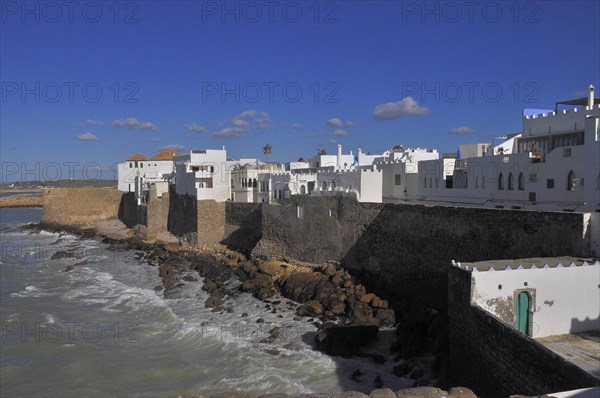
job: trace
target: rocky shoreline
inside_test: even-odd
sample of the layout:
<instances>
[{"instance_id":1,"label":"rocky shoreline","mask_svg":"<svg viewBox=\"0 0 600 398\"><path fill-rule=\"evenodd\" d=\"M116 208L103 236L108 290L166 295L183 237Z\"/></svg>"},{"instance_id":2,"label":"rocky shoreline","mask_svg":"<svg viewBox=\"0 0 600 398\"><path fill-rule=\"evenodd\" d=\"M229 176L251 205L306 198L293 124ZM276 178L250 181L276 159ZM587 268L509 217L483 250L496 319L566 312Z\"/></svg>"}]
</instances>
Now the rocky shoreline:
<instances>
[{"instance_id":1,"label":"rocky shoreline","mask_svg":"<svg viewBox=\"0 0 600 398\"><path fill-rule=\"evenodd\" d=\"M395 392L387 388L372 390L369 395L356 391L347 391L342 393L328 394L304 394L296 396L292 396L285 394L268 394L259 396L255 398L478 398L470 389L462 387L455 387L451 388L447 391L432 387L418 387L414 388L401 389ZM205 396L201 394L197 394L190 396L179 396L179 398L252 398L250 395L238 392L225 392L209 396Z\"/></svg>"},{"instance_id":2,"label":"rocky shoreline","mask_svg":"<svg viewBox=\"0 0 600 398\"><path fill-rule=\"evenodd\" d=\"M295 311L294 321L304 319L318 328L314 340L315 347L328 355L346 357L364 357L375 363L385 363L385 355L394 354L393 375L411 380L414 393L407 390L395 392L381 388L385 387L380 379L373 380L374 397L405 396L440 397L444 396L463 397L475 397L471 390L452 389L447 392L431 386L442 385L445 378L447 362L447 332L444 328L444 318L432 311L418 316L404 317L397 323L395 312L387 301L370 292L351 275L340 267L338 263L312 264L286 259L279 261L262 258L251 258L220 245L196 248L180 242L148 242L134 235L131 230L112 225L108 228L82 228L53 225L41 225L45 230L66 231L88 238L98 236L114 250L131 250L136 252L136 258L158 268L163 284L155 289L167 298L176 297L178 291L187 284L203 279L203 288L209 295L204 304L214 312L235 312L233 308L226 306L226 298L246 291L264 303L265 311L276 313L283 308ZM395 332L396 339L387 352L366 352L361 349L376 338L381 327ZM425 353L433 353L434 359L428 369L413 358ZM281 338L281 329L274 327L261 343L269 343ZM305 397L368 397L364 393L348 392L341 395L305 395ZM358 381L362 374L358 368L350 379ZM218 395L219 398L248 396L235 393L223 393L235 395ZM233 285L229 282L232 278L241 282ZM67 272L77 265L72 265L63 270Z\"/></svg>"}]
</instances>

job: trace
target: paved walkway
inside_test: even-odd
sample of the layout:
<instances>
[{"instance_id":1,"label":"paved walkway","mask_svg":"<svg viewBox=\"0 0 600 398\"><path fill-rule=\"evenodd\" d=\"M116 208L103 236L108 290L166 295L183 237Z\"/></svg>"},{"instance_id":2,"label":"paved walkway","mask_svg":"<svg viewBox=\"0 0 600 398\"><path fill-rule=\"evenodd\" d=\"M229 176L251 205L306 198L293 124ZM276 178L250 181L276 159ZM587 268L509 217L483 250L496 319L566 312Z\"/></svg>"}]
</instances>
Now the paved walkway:
<instances>
[{"instance_id":1,"label":"paved walkway","mask_svg":"<svg viewBox=\"0 0 600 398\"><path fill-rule=\"evenodd\" d=\"M596 330L587 332L544 337L535 340L551 350L595 377L600 380L600 330Z\"/></svg>"}]
</instances>

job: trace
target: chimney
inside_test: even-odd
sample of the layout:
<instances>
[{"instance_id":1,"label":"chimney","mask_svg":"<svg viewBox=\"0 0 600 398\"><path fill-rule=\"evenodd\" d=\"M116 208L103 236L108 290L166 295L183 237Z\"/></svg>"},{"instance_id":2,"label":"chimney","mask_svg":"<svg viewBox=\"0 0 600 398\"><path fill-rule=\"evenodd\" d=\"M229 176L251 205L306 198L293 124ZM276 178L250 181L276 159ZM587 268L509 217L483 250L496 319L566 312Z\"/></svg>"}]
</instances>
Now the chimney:
<instances>
[{"instance_id":1,"label":"chimney","mask_svg":"<svg viewBox=\"0 0 600 398\"><path fill-rule=\"evenodd\" d=\"M594 103L594 86L590 84L589 89L588 106L591 109L593 107Z\"/></svg>"},{"instance_id":2,"label":"chimney","mask_svg":"<svg viewBox=\"0 0 600 398\"><path fill-rule=\"evenodd\" d=\"M337 166L340 167L342 166L342 146L343 145L339 144L337 146Z\"/></svg>"}]
</instances>

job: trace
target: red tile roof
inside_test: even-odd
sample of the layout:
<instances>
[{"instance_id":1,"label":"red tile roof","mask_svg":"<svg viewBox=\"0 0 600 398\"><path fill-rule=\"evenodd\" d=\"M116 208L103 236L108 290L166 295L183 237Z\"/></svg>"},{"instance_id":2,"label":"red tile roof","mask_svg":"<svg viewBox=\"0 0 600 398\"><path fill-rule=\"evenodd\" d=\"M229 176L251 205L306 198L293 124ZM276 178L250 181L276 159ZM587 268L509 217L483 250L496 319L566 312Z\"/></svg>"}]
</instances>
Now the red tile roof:
<instances>
[{"instance_id":1,"label":"red tile roof","mask_svg":"<svg viewBox=\"0 0 600 398\"><path fill-rule=\"evenodd\" d=\"M150 160L172 160L174 156L179 154L179 152L175 150L171 149L164 149L164 150L160 152L151 158Z\"/></svg>"},{"instance_id":2,"label":"red tile roof","mask_svg":"<svg viewBox=\"0 0 600 398\"><path fill-rule=\"evenodd\" d=\"M127 161L144 161L148 160L144 155L140 154L136 154L127 159Z\"/></svg>"}]
</instances>

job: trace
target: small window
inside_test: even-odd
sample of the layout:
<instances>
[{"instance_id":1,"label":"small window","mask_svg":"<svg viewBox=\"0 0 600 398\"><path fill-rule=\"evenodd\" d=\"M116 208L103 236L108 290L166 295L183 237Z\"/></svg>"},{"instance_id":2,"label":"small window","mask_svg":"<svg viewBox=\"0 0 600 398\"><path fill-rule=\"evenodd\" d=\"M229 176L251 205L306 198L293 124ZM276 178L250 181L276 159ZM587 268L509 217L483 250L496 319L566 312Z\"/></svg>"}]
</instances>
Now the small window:
<instances>
[{"instance_id":1,"label":"small window","mask_svg":"<svg viewBox=\"0 0 600 398\"><path fill-rule=\"evenodd\" d=\"M530 192L529 195L529 201L531 202L535 202L536 200L536 193L534 192Z\"/></svg>"},{"instance_id":2,"label":"small window","mask_svg":"<svg viewBox=\"0 0 600 398\"><path fill-rule=\"evenodd\" d=\"M509 173L508 180L508 190L514 190L514 177L513 173Z\"/></svg>"},{"instance_id":3,"label":"small window","mask_svg":"<svg viewBox=\"0 0 600 398\"><path fill-rule=\"evenodd\" d=\"M298 204L297 207L297 218L304 218L304 205L302 204Z\"/></svg>"},{"instance_id":4,"label":"small window","mask_svg":"<svg viewBox=\"0 0 600 398\"><path fill-rule=\"evenodd\" d=\"M335 215L335 209L331 208L329 210L329 217L334 217Z\"/></svg>"},{"instance_id":5,"label":"small window","mask_svg":"<svg viewBox=\"0 0 600 398\"><path fill-rule=\"evenodd\" d=\"M143 163L141 162L140 164L140 168L143 168Z\"/></svg>"},{"instance_id":6,"label":"small window","mask_svg":"<svg viewBox=\"0 0 600 398\"><path fill-rule=\"evenodd\" d=\"M475 178L475 188L479 188L479 178L477 175Z\"/></svg>"},{"instance_id":7,"label":"small window","mask_svg":"<svg viewBox=\"0 0 600 398\"><path fill-rule=\"evenodd\" d=\"M571 157L571 149L570 147L568 148L563 148L563 157Z\"/></svg>"},{"instance_id":8,"label":"small window","mask_svg":"<svg viewBox=\"0 0 600 398\"><path fill-rule=\"evenodd\" d=\"M435 188L437 189L439 186L439 177L435 177Z\"/></svg>"},{"instance_id":9,"label":"small window","mask_svg":"<svg viewBox=\"0 0 600 398\"><path fill-rule=\"evenodd\" d=\"M504 190L504 182L503 175L501 172L498 177L498 190Z\"/></svg>"},{"instance_id":10,"label":"small window","mask_svg":"<svg viewBox=\"0 0 600 398\"><path fill-rule=\"evenodd\" d=\"M537 183L537 174L535 173L529 173L529 182L535 183L536 181Z\"/></svg>"},{"instance_id":11,"label":"small window","mask_svg":"<svg viewBox=\"0 0 600 398\"><path fill-rule=\"evenodd\" d=\"M427 188L427 180L425 177L423 181L424 185L424 188Z\"/></svg>"},{"instance_id":12,"label":"small window","mask_svg":"<svg viewBox=\"0 0 600 398\"><path fill-rule=\"evenodd\" d=\"M131 163L129 165L131 169L133 167L133 163Z\"/></svg>"},{"instance_id":13,"label":"small window","mask_svg":"<svg viewBox=\"0 0 600 398\"><path fill-rule=\"evenodd\" d=\"M553 189L555 185L554 183L554 179L547 179L547 189Z\"/></svg>"},{"instance_id":14,"label":"small window","mask_svg":"<svg viewBox=\"0 0 600 398\"><path fill-rule=\"evenodd\" d=\"M485 185L486 179L485 181L485 176L482 176L481 181L481 188L484 189L485 189Z\"/></svg>"},{"instance_id":15,"label":"small window","mask_svg":"<svg viewBox=\"0 0 600 398\"><path fill-rule=\"evenodd\" d=\"M401 174L395 174L395 185L401 185Z\"/></svg>"}]
</instances>

